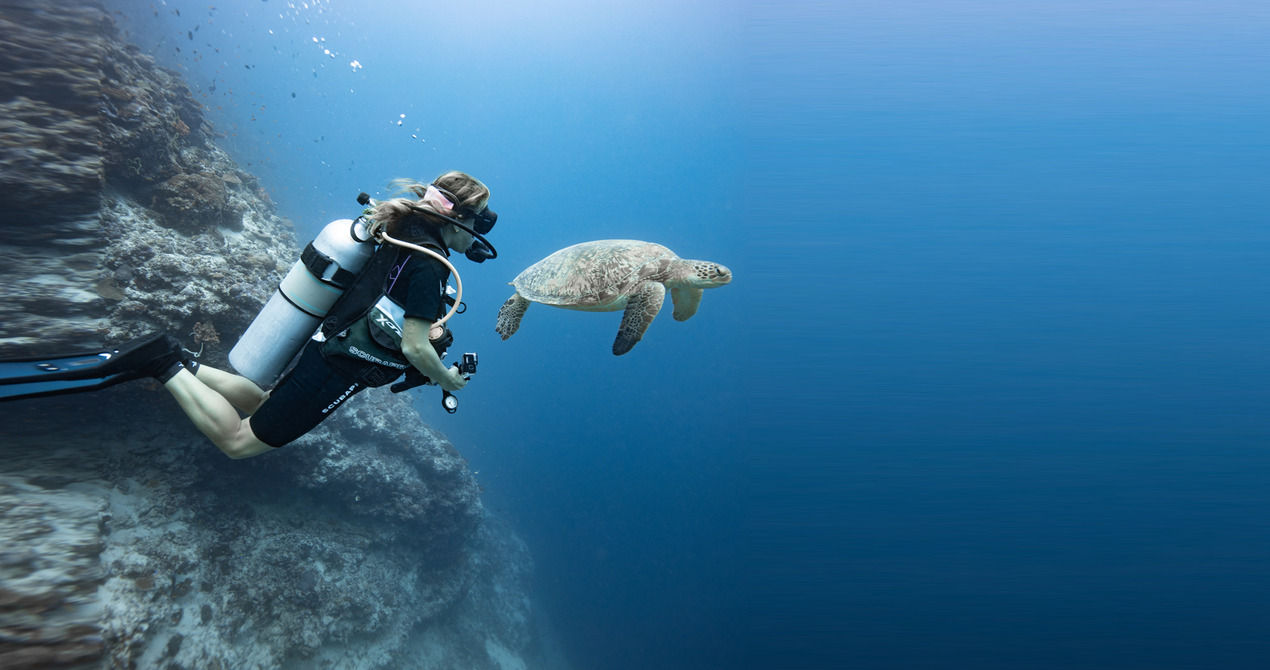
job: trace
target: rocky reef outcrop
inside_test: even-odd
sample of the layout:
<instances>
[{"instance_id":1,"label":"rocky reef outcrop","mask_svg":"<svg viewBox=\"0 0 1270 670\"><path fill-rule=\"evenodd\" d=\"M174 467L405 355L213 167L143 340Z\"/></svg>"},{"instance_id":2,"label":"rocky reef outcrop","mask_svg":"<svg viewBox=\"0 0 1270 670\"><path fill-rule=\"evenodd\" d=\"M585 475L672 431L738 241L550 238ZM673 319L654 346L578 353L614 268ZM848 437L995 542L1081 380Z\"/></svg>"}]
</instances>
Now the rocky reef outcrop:
<instances>
[{"instance_id":1,"label":"rocky reef outcrop","mask_svg":"<svg viewBox=\"0 0 1270 670\"><path fill-rule=\"evenodd\" d=\"M424 424L405 396L367 390L311 434L282 450L245 461L228 461L193 428L164 390L140 380L95 393L0 403L0 668L529 668L561 665L543 660L529 595L531 557L509 529L488 519L466 462L445 437ZM214 131L180 78L125 42L106 11L89 3L64 8L33 0L0 0L0 70L0 255L0 357L86 350L162 329L178 334L208 365L227 367L226 354L299 253L299 242L255 179L215 145Z\"/></svg>"}]
</instances>

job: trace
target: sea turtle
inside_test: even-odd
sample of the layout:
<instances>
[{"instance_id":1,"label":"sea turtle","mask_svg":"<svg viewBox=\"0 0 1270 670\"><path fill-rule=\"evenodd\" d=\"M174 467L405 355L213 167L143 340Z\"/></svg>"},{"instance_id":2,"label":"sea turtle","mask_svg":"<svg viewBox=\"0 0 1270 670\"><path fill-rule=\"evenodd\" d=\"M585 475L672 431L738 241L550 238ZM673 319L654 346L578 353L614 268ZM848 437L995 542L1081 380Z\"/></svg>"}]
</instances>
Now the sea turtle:
<instances>
[{"instance_id":1,"label":"sea turtle","mask_svg":"<svg viewBox=\"0 0 1270 670\"><path fill-rule=\"evenodd\" d=\"M579 311L625 311L613 349L614 356L625 354L641 339L661 307L668 287L674 304L673 319L685 321L696 313L704 289L727 285L733 277L726 267L712 262L682 259L662 245L636 240L602 240L581 243L559 250L526 269L511 282L517 291L500 308L496 329L504 341L515 333L531 301Z\"/></svg>"}]
</instances>

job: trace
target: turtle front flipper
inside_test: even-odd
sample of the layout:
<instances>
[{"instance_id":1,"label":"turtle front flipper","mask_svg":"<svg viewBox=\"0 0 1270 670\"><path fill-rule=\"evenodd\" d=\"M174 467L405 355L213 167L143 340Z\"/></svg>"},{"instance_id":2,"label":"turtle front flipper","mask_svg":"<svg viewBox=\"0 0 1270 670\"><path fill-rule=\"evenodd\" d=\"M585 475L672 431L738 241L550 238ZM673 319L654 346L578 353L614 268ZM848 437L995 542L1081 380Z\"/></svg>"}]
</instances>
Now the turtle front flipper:
<instances>
[{"instance_id":1,"label":"turtle front flipper","mask_svg":"<svg viewBox=\"0 0 1270 670\"><path fill-rule=\"evenodd\" d=\"M663 284L656 282L644 282L629 298L618 334L613 346L613 354L619 356L630 351L641 339L663 304L666 290Z\"/></svg>"},{"instance_id":2,"label":"turtle front flipper","mask_svg":"<svg viewBox=\"0 0 1270 670\"><path fill-rule=\"evenodd\" d=\"M676 321L685 321L692 317L697 311L703 296L703 289L697 288L676 288L671 290L672 301L674 306L673 317Z\"/></svg>"},{"instance_id":3,"label":"turtle front flipper","mask_svg":"<svg viewBox=\"0 0 1270 670\"><path fill-rule=\"evenodd\" d=\"M524 298L517 292L506 301L500 309L497 321L496 330L500 335L502 340L506 340L517 331L521 320L530 304L530 301Z\"/></svg>"}]
</instances>

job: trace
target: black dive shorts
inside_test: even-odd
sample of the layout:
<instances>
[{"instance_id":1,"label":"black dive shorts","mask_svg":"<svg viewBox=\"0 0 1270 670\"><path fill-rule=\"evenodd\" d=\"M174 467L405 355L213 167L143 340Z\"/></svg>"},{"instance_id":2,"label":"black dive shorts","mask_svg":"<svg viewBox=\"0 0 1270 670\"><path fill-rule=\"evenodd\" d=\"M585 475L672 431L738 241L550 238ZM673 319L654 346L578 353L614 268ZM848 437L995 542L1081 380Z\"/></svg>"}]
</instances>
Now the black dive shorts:
<instances>
[{"instance_id":1,"label":"black dive shorts","mask_svg":"<svg viewBox=\"0 0 1270 670\"><path fill-rule=\"evenodd\" d=\"M268 399L250 418L251 429L258 439L273 447L281 447L307 433L335 411L342 404L366 387L360 382L351 380L329 367L320 352L321 342L309 341L297 363L275 388Z\"/></svg>"}]
</instances>

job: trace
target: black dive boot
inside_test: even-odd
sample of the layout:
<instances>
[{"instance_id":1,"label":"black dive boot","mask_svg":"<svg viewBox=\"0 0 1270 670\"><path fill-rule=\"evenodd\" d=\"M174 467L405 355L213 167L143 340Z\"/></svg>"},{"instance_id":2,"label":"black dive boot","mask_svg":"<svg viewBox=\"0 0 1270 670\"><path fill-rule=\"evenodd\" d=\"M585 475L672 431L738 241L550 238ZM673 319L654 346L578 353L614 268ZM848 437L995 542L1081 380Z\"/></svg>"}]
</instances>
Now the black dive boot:
<instances>
[{"instance_id":1,"label":"black dive boot","mask_svg":"<svg viewBox=\"0 0 1270 670\"><path fill-rule=\"evenodd\" d=\"M184 352L180 342L167 333L157 333L156 345L162 343L161 351L145 362L138 369L139 375L151 377L164 384L183 369L182 359L184 358Z\"/></svg>"}]
</instances>

